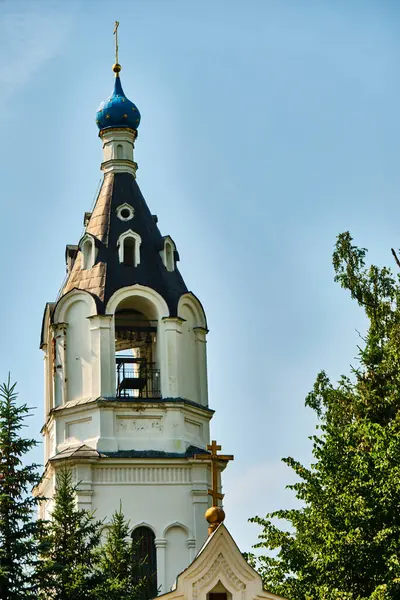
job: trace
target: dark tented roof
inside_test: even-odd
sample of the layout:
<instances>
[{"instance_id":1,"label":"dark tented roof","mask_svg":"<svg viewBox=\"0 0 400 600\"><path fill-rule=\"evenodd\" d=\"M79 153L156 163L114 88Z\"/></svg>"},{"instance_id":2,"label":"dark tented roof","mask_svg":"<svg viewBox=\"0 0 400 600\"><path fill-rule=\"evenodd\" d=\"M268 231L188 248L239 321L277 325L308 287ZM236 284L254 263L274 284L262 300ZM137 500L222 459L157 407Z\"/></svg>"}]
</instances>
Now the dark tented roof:
<instances>
[{"instance_id":1,"label":"dark tented roof","mask_svg":"<svg viewBox=\"0 0 400 600\"><path fill-rule=\"evenodd\" d=\"M81 270L81 253L79 253L62 291L63 295L75 288L86 290L98 298L99 310L103 313L109 299L118 289L135 284L147 286L158 292L165 300L173 317L177 314L177 306L180 296L188 291L179 270L169 271L165 268L159 252L163 245L163 238L132 174L128 173L107 173L104 178L95 206L85 232L94 237L98 252L95 265L89 270ZM117 243L120 235L130 229L139 234L142 240L140 250L140 264L135 267L131 267L120 264ZM127 203L134 209L134 218L125 222L117 217L118 206Z\"/></svg>"}]
</instances>

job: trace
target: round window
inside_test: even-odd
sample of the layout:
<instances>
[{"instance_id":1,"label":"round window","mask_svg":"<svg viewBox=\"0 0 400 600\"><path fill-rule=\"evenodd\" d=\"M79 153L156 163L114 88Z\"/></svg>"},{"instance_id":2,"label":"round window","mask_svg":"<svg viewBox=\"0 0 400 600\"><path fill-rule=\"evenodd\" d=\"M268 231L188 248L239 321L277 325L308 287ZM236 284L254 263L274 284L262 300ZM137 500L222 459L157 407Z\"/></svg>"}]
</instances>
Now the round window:
<instances>
[{"instance_id":1,"label":"round window","mask_svg":"<svg viewBox=\"0 0 400 600\"><path fill-rule=\"evenodd\" d=\"M126 204L121 206L117 208L117 214L118 218L124 221L126 221L132 219L134 215L134 211L133 208Z\"/></svg>"}]
</instances>

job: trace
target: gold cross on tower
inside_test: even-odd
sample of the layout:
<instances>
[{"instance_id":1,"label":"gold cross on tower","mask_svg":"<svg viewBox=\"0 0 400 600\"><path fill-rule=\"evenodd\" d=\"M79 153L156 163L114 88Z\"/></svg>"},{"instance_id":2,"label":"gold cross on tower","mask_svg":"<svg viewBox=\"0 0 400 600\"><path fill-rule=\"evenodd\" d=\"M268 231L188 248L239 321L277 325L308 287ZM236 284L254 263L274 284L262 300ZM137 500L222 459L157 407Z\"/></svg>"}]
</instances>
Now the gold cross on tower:
<instances>
[{"instance_id":1,"label":"gold cross on tower","mask_svg":"<svg viewBox=\"0 0 400 600\"><path fill-rule=\"evenodd\" d=\"M115 36L115 63L113 66L113 70L116 74L117 77L119 75L117 74L121 71L121 67L118 61L118 32L119 22L115 20L115 24L113 33Z\"/></svg>"},{"instance_id":2,"label":"gold cross on tower","mask_svg":"<svg viewBox=\"0 0 400 600\"><path fill-rule=\"evenodd\" d=\"M199 460L206 460L211 461L212 475L212 489L208 489L208 494L212 496L212 506L218 507L218 501L223 499L224 495L218 492L218 462L227 462L234 459L234 455L222 455L217 452L221 450L221 446L217 444L217 443L214 439L211 444L212 445L207 445L207 448L211 453L198 454L194 455L194 459Z\"/></svg>"},{"instance_id":3,"label":"gold cross on tower","mask_svg":"<svg viewBox=\"0 0 400 600\"><path fill-rule=\"evenodd\" d=\"M115 21L115 25L113 33L114 33L115 37L115 51L116 61L114 62L118 63L118 32L119 22L117 21Z\"/></svg>"}]
</instances>

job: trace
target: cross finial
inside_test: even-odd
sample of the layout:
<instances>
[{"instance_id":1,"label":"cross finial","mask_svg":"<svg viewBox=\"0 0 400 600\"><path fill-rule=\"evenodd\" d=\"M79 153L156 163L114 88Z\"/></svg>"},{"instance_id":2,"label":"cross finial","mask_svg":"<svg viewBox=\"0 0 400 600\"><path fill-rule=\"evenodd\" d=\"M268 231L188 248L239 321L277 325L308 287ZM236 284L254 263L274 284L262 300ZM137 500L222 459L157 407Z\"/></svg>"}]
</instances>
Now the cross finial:
<instances>
[{"instance_id":1,"label":"cross finial","mask_svg":"<svg viewBox=\"0 0 400 600\"><path fill-rule=\"evenodd\" d=\"M212 498L212 505L218 508L218 501L223 499L224 495L218 492L218 462L227 462L234 459L234 455L223 455L218 453L221 449L221 445L217 444L216 440L213 440L211 444L207 446L207 450L209 450L211 454L195 454L194 459L211 461L212 475L212 489L208 489L208 493Z\"/></svg>"},{"instance_id":2,"label":"cross finial","mask_svg":"<svg viewBox=\"0 0 400 600\"><path fill-rule=\"evenodd\" d=\"M199 460L206 460L211 462L212 476L212 488L208 490L208 494L212 497L212 507L206 511L205 516L209 524L208 531L210 536L225 519L225 514L222 508L218 506L218 501L223 499L224 495L218 492L218 463L223 462L227 462L234 459L234 455L222 455L217 452L221 450L221 446L217 444L216 440L213 440L211 444L207 445L207 450L211 453L194 455L194 459Z\"/></svg>"},{"instance_id":3,"label":"cross finial","mask_svg":"<svg viewBox=\"0 0 400 600\"><path fill-rule=\"evenodd\" d=\"M121 66L119 65L118 58L118 33L119 21L115 21L114 29L113 33L115 36L115 63L113 67L113 71L115 72L117 77L121 69Z\"/></svg>"}]
</instances>

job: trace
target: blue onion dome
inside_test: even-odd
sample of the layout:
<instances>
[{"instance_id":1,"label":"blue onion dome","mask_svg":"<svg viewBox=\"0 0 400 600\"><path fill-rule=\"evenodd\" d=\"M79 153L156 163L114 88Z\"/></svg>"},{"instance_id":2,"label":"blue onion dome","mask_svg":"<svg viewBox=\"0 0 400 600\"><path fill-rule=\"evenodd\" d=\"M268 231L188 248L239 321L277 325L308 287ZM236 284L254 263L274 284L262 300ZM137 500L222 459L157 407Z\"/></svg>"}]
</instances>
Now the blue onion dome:
<instances>
[{"instance_id":1,"label":"blue onion dome","mask_svg":"<svg viewBox=\"0 0 400 600\"><path fill-rule=\"evenodd\" d=\"M127 127L136 131L140 123L141 116L139 111L135 104L126 97L123 91L119 74L121 68L119 64L114 64L113 69L116 75L114 89L112 94L106 102L101 103L96 116L96 122L100 131L105 129Z\"/></svg>"}]
</instances>

